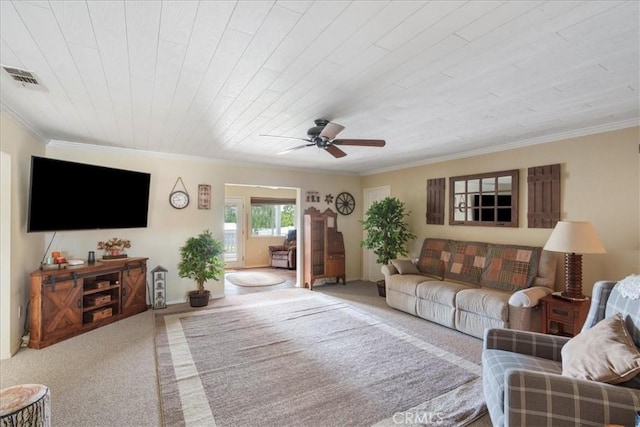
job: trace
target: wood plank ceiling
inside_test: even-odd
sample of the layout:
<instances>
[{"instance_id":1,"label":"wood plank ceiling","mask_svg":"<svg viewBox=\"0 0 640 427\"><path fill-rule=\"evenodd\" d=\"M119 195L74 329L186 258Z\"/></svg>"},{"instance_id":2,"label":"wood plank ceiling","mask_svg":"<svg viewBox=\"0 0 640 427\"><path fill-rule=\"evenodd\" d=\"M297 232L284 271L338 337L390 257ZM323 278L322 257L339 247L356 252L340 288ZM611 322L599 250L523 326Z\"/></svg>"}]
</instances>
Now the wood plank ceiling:
<instances>
[{"instance_id":1,"label":"wood plank ceiling","mask_svg":"<svg viewBox=\"0 0 640 427\"><path fill-rule=\"evenodd\" d=\"M151 1L4 1L0 1L0 63L33 72L42 85L38 88L16 83L1 69L1 107L46 139L271 165L360 174L557 139L639 124L639 1ZM339 137L386 139L385 148L343 147L348 156L338 159L314 147L278 154L305 141L261 136L266 133L303 139L316 118L326 118L347 127Z\"/></svg>"}]
</instances>

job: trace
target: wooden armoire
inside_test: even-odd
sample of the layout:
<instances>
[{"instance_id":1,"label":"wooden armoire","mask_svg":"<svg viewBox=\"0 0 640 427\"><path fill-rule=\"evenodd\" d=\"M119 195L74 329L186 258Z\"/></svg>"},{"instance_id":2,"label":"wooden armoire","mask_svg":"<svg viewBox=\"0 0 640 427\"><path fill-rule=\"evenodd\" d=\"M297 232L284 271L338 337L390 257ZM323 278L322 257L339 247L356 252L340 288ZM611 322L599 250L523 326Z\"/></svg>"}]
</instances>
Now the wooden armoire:
<instances>
[{"instance_id":1,"label":"wooden armoire","mask_svg":"<svg viewBox=\"0 0 640 427\"><path fill-rule=\"evenodd\" d=\"M303 246L304 250L303 261L303 272L304 286L312 290L315 279L335 277L338 284L341 278L344 286L346 284L345 263L345 252L343 236L341 232L337 231L337 214L328 208L322 214L317 208L311 207L304 212L304 223Z\"/></svg>"}]
</instances>

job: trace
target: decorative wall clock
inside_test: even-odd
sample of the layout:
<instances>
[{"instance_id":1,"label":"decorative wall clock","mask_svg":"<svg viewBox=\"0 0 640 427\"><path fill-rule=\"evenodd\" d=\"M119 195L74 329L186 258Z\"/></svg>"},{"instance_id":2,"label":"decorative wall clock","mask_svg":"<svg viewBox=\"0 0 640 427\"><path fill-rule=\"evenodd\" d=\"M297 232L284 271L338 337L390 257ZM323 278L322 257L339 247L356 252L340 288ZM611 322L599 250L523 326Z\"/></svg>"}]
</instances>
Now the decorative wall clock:
<instances>
[{"instance_id":1,"label":"decorative wall clock","mask_svg":"<svg viewBox=\"0 0 640 427\"><path fill-rule=\"evenodd\" d=\"M347 192L341 192L336 198L335 205L338 212L343 215L347 215L351 214L354 210L355 206L355 200L353 196Z\"/></svg>"},{"instance_id":2,"label":"decorative wall clock","mask_svg":"<svg viewBox=\"0 0 640 427\"><path fill-rule=\"evenodd\" d=\"M183 209L187 207L189 203L190 199L189 195L183 182L180 176L176 182L170 194L169 199L170 205L176 209ZM177 183L181 183L183 190L176 190Z\"/></svg>"}]
</instances>

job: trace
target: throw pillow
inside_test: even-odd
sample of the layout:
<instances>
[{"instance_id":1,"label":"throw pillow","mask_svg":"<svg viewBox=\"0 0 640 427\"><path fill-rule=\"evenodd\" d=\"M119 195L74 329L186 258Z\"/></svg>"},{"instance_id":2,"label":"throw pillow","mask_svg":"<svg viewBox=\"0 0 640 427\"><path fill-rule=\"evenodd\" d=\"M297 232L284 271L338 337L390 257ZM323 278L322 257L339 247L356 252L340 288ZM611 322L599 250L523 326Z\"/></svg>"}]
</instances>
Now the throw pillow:
<instances>
[{"instance_id":1,"label":"throw pillow","mask_svg":"<svg viewBox=\"0 0 640 427\"><path fill-rule=\"evenodd\" d=\"M394 259L396 260L391 260L391 264L398 270L399 274L420 274L416 266L409 260L404 260Z\"/></svg>"},{"instance_id":2,"label":"throw pillow","mask_svg":"<svg viewBox=\"0 0 640 427\"><path fill-rule=\"evenodd\" d=\"M599 321L595 326L580 333L568 341L561 350L562 360L562 375L582 379L615 384L627 381L640 373L640 352L635 346L625 326L624 321L620 315L618 314Z\"/></svg>"}]
</instances>

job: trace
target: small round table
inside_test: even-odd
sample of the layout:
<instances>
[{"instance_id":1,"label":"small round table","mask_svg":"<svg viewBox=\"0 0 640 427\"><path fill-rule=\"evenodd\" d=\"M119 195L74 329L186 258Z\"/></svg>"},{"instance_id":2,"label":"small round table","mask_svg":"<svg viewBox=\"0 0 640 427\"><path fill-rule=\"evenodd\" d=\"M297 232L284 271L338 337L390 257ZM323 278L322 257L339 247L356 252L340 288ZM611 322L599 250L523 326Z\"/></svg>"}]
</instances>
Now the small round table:
<instances>
[{"instance_id":1,"label":"small round table","mask_svg":"<svg viewBox=\"0 0 640 427\"><path fill-rule=\"evenodd\" d=\"M23 384L10 387L0 390L0 427L24 426L35 427L51 427L51 415L50 392L47 386L36 384Z\"/></svg>"}]
</instances>

